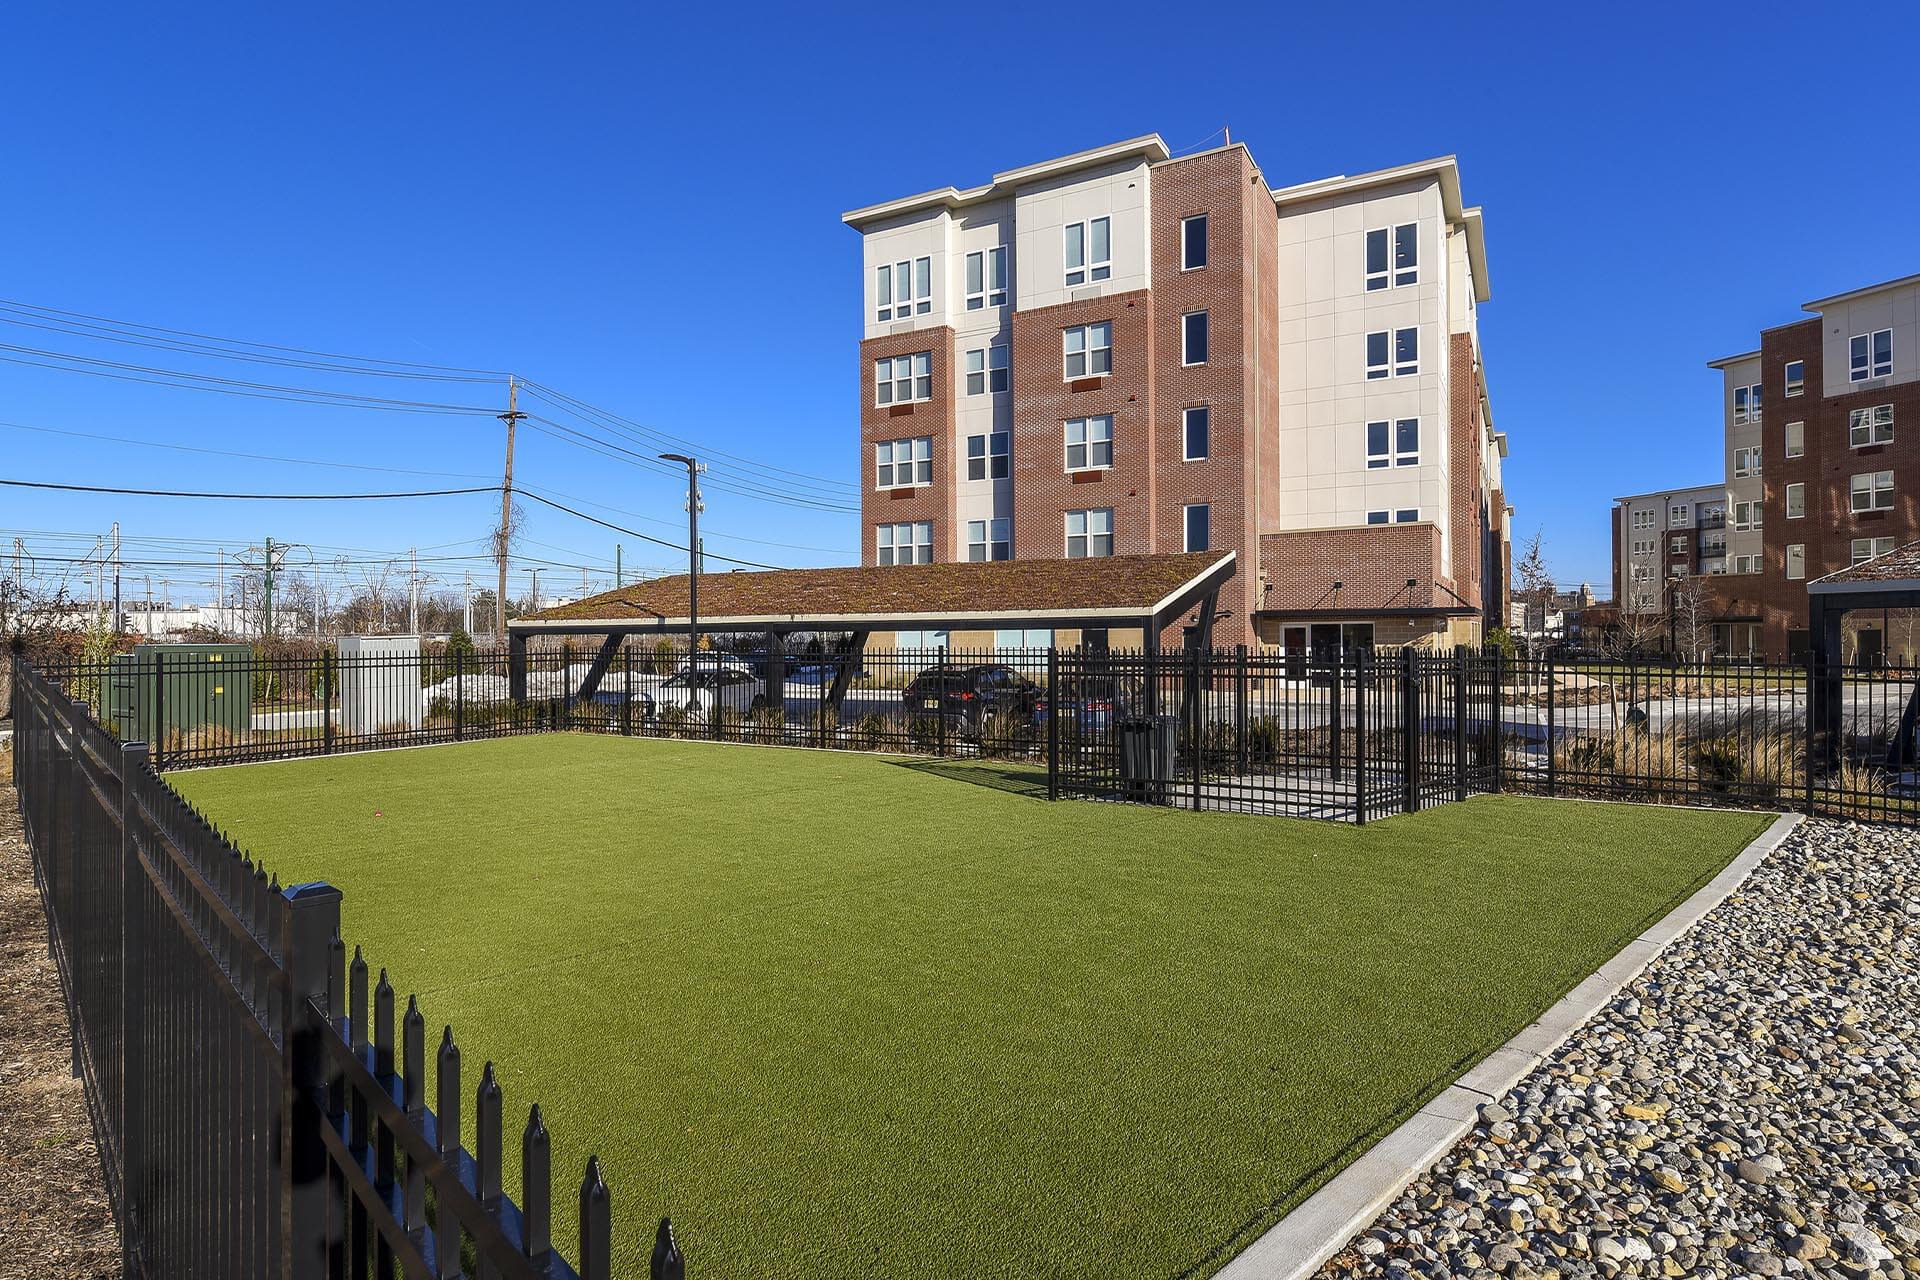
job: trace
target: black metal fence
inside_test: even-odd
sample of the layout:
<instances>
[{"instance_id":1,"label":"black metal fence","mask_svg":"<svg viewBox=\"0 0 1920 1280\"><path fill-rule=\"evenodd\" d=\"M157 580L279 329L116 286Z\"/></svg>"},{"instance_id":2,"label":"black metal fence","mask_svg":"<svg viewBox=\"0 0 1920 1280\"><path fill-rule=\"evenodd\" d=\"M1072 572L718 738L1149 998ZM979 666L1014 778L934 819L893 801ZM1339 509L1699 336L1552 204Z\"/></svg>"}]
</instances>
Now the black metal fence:
<instances>
[{"instance_id":1,"label":"black metal fence","mask_svg":"<svg viewBox=\"0 0 1920 1280\"><path fill-rule=\"evenodd\" d=\"M19 662L13 676L15 787L73 1033L73 1071L82 1078L129 1277L443 1277L468 1276L603 1280L610 1274L609 1193L592 1158L581 1183L577 1272L551 1241L549 1140L536 1105L520 1135L523 1198L518 1206L500 1190L506 1134L502 1094L488 1063L474 1094L473 1148L461 1145L461 1057L449 1027L438 1044L435 1108L425 1106L425 1017L410 997L395 1040L395 994L383 971L369 1001L368 968L358 950L348 966L339 932L341 893L323 882L284 886L227 840L162 781L144 744L122 742L55 683ZM665 1219L655 1236L654 1277L684 1274Z\"/></svg>"},{"instance_id":2,"label":"black metal fence","mask_svg":"<svg viewBox=\"0 0 1920 1280\"><path fill-rule=\"evenodd\" d=\"M559 645L529 653L517 676L504 652L366 657L203 655L138 667L68 664L50 670L69 695L94 705L113 733L150 742L155 767L202 765L558 730L1004 760L1046 767L1050 794L1362 821L1496 789L1660 802L1778 807L1885 822L1920 822L1920 774L1915 773L1916 670L1879 665L1606 663L1408 650L1311 656L1253 649L1160 651L904 648L849 653L827 645L768 649L757 640L697 653L632 639L617 647Z\"/></svg>"}]
</instances>

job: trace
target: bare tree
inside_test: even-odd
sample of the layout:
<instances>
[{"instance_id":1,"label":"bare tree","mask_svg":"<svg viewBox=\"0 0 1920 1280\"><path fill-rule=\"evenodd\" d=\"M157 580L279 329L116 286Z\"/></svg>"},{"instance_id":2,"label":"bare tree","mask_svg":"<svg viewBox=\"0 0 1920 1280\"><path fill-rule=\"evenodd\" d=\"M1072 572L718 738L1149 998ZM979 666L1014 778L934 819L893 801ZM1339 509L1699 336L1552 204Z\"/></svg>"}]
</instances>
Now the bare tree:
<instances>
[{"instance_id":1,"label":"bare tree","mask_svg":"<svg viewBox=\"0 0 1920 1280\"><path fill-rule=\"evenodd\" d=\"M1669 590L1669 602L1675 647L1681 654L1701 662L1711 655L1713 647L1713 620L1714 604L1706 577L1695 575L1674 580Z\"/></svg>"},{"instance_id":2,"label":"bare tree","mask_svg":"<svg viewBox=\"0 0 1920 1280\"><path fill-rule=\"evenodd\" d=\"M1542 530L1536 529L1535 533L1524 543L1522 555L1516 563L1514 572L1519 582L1519 596L1524 609L1523 632L1529 636L1537 633L1544 638L1547 627L1547 618L1556 586L1545 562Z\"/></svg>"}]
</instances>

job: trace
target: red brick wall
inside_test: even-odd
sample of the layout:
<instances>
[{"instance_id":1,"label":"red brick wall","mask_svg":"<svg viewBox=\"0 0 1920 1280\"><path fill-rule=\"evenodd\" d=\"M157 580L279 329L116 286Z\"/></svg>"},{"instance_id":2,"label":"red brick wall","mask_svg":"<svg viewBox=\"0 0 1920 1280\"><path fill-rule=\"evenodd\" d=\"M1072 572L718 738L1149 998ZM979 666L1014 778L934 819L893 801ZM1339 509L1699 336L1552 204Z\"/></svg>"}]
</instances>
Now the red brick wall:
<instances>
[{"instance_id":1,"label":"red brick wall","mask_svg":"<svg viewBox=\"0 0 1920 1280\"><path fill-rule=\"evenodd\" d=\"M1474 608L1482 607L1481 577L1484 531L1498 507L1489 510L1482 494L1481 449L1482 427L1477 389L1477 371L1470 334L1449 335L1450 391L1448 410L1451 533L1450 564L1442 568L1454 590Z\"/></svg>"},{"instance_id":2,"label":"red brick wall","mask_svg":"<svg viewBox=\"0 0 1920 1280\"><path fill-rule=\"evenodd\" d=\"M1156 545L1154 490L1156 475L1154 433L1151 428L1155 340L1153 299L1148 291L1132 291L1102 298L1013 313L1013 424L1014 554L1020 558L1054 559L1064 555L1064 513L1069 510L1108 507L1114 510L1115 554L1144 553L1168 548ZM1069 419L1106 414L1113 416L1114 466L1106 471L1082 473L1078 482L1065 471L1064 422ZM1068 384L1063 375L1063 329L1102 320L1112 324L1113 370L1108 376Z\"/></svg>"},{"instance_id":3,"label":"red brick wall","mask_svg":"<svg viewBox=\"0 0 1920 1280\"><path fill-rule=\"evenodd\" d=\"M1441 561L1439 528L1430 522L1294 531L1262 535L1260 543L1270 582L1265 608L1269 611L1298 612L1328 609L1369 609L1392 610L1454 607L1458 603L1432 585ZM1408 579L1417 580L1412 590L1406 586Z\"/></svg>"},{"instance_id":4,"label":"red brick wall","mask_svg":"<svg viewBox=\"0 0 1920 1280\"><path fill-rule=\"evenodd\" d=\"M933 521L933 555L936 563L963 559L962 532L955 528L957 477L948 473L955 455L955 386L952 365L954 333L950 326L940 326L864 340L860 345L862 514L861 527L861 564L875 565L875 529L877 525L911 521ZM876 487L874 447L877 443L921 436L932 437L933 476L931 485L909 490L880 491ZM932 400L904 405L876 405L875 362L882 358L921 352L931 351Z\"/></svg>"}]
</instances>

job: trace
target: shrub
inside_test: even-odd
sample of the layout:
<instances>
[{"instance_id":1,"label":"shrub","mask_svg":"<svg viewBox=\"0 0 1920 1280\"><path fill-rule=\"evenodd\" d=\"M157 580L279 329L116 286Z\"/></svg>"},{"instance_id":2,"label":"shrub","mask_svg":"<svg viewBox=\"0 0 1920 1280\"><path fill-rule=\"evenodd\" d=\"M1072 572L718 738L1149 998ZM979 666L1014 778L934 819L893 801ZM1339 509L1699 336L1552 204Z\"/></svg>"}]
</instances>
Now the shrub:
<instances>
[{"instance_id":1,"label":"shrub","mask_svg":"<svg viewBox=\"0 0 1920 1280\"><path fill-rule=\"evenodd\" d=\"M1012 712L1001 711L990 714L981 725L979 737L980 754L987 758L1005 758L1023 754L1031 737L1032 725L1030 721Z\"/></svg>"}]
</instances>

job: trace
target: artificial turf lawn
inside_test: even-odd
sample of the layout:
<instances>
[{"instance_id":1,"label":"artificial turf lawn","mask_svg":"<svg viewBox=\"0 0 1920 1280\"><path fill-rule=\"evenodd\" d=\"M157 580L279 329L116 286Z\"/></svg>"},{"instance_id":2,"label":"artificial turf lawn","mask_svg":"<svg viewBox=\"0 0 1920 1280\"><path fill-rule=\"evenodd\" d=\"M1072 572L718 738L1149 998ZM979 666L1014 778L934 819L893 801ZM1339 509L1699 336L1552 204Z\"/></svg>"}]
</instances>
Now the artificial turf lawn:
<instances>
[{"instance_id":1,"label":"artificial turf lawn","mask_svg":"<svg viewBox=\"0 0 1920 1280\"><path fill-rule=\"evenodd\" d=\"M1360 827L1035 798L1017 768L917 764L861 755L570 735L541 736L170 775L173 783L287 882L326 878L345 890L344 933L422 1002L432 1039L451 1021L473 1086L483 1060L494 1060L509 1104L509 1191L518 1186L517 1128L537 1098L554 1137L555 1236L573 1253L575 1186L587 1152L599 1152L615 1202L616 1273L643 1274L653 1221L670 1211L694 1276L1174 1276L1206 1274L1723 866L1769 820L1762 815L1488 797Z\"/></svg>"}]
</instances>

